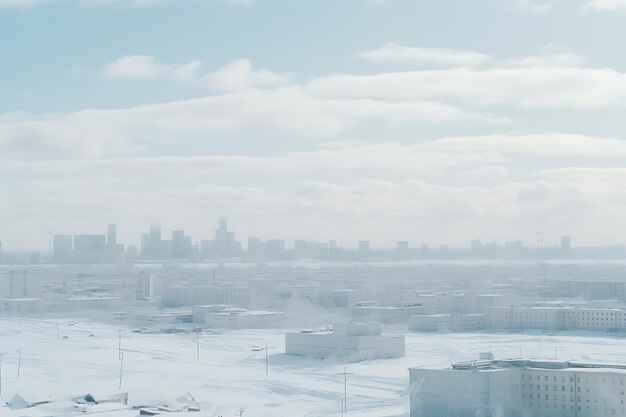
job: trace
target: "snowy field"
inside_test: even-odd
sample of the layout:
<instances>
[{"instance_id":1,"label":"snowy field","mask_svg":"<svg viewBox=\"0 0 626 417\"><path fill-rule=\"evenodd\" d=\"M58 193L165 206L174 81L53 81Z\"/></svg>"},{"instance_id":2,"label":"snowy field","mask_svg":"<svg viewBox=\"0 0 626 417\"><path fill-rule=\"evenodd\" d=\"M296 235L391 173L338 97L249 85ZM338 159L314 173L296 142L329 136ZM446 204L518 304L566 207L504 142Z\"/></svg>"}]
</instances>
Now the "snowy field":
<instances>
[{"instance_id":1,"label":"snowy field","mask_svg":"<svg viewBox=\"0 0 626 417\"><path fill-rule=\"evenodd\" d=\"M406 417L409 410L407 368L413 366L446 366L455 361L477 359L479 352L491 351L498 357L524 356L569 359L626 363L625 338L584 333L551 335L539 333L504 334L407 334L407 356L400 359L372 361L345 365L338 361L284 356L284 332L272 330L239 331L200 335L200 358L197 362L195 335L148 335L132 333L130 328L122 327L123 372L121 389L130 393L129 405L156 403L190 393L201 403L202 409L198 416L292 417L301 416L339 416L343 387L343 369L348 366L348 415L371 417ZM2 319L0 323L0 352L2 356L2 404L18 392L37 398L65 399L80 395L118 392L121 362L118 358L118 327L94 322L15 320ZM20 410L0 409L0 416L45 416L86 415L66 401ZM95 415L116 417L137 416L139 412L131 410L115 410L119 405L90 409ZM269 345L269 376L265 372L265 352L252 350L254 346L264 346ZM20 349L22 353L19 379L17 374Z\"/></svg>"}]
</instances>

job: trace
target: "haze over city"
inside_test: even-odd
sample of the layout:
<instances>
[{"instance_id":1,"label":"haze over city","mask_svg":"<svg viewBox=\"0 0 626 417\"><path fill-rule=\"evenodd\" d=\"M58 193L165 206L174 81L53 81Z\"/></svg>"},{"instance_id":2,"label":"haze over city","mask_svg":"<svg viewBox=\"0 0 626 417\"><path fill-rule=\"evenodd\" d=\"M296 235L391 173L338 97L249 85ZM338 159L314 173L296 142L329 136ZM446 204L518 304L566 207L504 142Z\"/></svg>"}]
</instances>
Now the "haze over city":
<instances>
[{"instance_id":1,"label":"haze over city","mask_svg":"<svg viewBox=\"0 0 626 417\"><path fill-rule=\"evenodd\" d=\"M626 103L626 0L0 0L0 417L609 417L626 416L626 137L624 126Z\"/></svg>"},{"instance_id":2,"label":"haze over city","mask_svg":"<svg viewBox=\"0 0 626 417\"><path fill-rule=\"evenodd\" d=\"M120 224L120 240L133 243L148 224L209 236L220 216L229 217L243 237L356 241L366 239L391 247L397 239L463 246L471 239L535 241L531 231L542 228L553 245L570 233L584 246L624 243L624 188L622 110L626 96L626 69L618 51L625 34L623 4L620 0L534 1L529 0L416 2L360 0L307 2L296 5L279 1L169 1L7 0L0 2L0 49L3 57L0 110L1 241L10 250L49 250L49 233L97 234L105 223Z\"/></svg>"}]
</instances>

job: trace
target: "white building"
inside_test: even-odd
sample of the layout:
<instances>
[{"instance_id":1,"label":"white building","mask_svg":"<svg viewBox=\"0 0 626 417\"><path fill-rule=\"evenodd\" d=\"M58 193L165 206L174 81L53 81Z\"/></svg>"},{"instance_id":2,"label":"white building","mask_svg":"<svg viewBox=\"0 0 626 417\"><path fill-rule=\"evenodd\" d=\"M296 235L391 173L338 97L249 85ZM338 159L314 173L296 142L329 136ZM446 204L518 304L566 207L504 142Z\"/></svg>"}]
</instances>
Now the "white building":
<instances>
[{"instance_id":1,"label":"white building","mask_svg":"<svg viewBox=\"0 0 626 417\"><path fill-rule=\"evenodd\" d=\"M204 321L206 326L210 328L243 329L278 328L282 327L286 321L286 315L284 312L262 311L251 311L244 309L236 308L234 309L230 308L222 311L207 313Z\"/></svg>"},{"instance_id":2,"label":"white building","mask_svg":"<svg viewBox=\"0 0 626 417\"><path fill-rule=\"evenodd\" d=\"M0 299L0 313L4 314L15 315L26 315L39 313L41 310L42 300L37 298L7 298L3 299Z\"/></svg>"},{"instance_id":3,"label":"white building","mask_svg":"<svg viewBox=\"0 0 626 417\"><path fill-rule=\"evenodd\" d=\"M227 286L207 286L185 285L178 284L176 285L171 285L164 289L162 300L162 304L167 307L192 306L197 305L220 304L229 304L244 308L250 308L253 303L253 289Z\"/></svg>"},{"instance_id":4,"label":"white building","mask_svg":"<svg viewBox=\"0 0 626 417\"><path fill-rule=\"evenodd\" d=\"M319 304L328 307L335 307L346 308L351 306L357 301L359 293L355 290L351 289L333 289L329 290L319 291L318 302Z\"/></svg>"},{"instance_id":5,"label":"white building","mask_svg":"<svg viewBox=\"0 0 626 417\"><path fill-rule=\"evenodd\" d=\"M124 304L124 300L122 298L114 297L70 297L65 300L65 305L70 309L78 310L99 309L115 309L120 307Z\"/></svg>"},{"instance_id":6,"label":"white building","mask_svg":"<svg viewBox=\"0 0 626 417\"><path fill-rule=\"evenodd\" d=\"M382 335L382 326L378 323L370 323L350 322L345 324L335 324L332 330L307 330L295 333L289 332L285 334L285 353L290 354L323 358L331 356L336 356L356 361L374 359L397 358L405 355L405 335Z\"/></svg>"},{"instance_id":7,"label":"white building","mask_svg":"<svg viewBox=\"0 0 626 417\"><path fill-rule=\"evenodd\" d=\"M412 304L392 306L384 306L370 305L373 303L357 303L357 305L351 308L351 314L354 319L360 321L390 323L403 323L408 321L410 315L423 314L423 306L420 304Z\"/></svg>"},{"instance_id":8,"label":"white building","mask_svg":"<svg viewBox=\"0 0 626 417\"><path fill-rule=\"evenodd\" d=\"M515 306L513 307L493 307L490 311L490 324L491 328L500 330L517 329L571 330L610 331L614 332L626 331L626 310L613 308L578 308L566 306L547 307L533 306Z\"/></svg>"},{"instance_id":9,"label":"white building","mask_svg":"<svg viewBox=\"0 0 626 417\"><path fill-rule=\"evenodd\" d=\"M626 414L625 395L626 365L616 365L521 359L464 362L453 365L447 369L410 368L411 396L411 417L606 417Z\"/></svg>"},{"instance_id":10,"label":"white building","mask_svg":"<svg viewBox=\"0 0 626 417\"><path fill-rule=\"evenodd\" d=\"M471 313L486 314L491 307L505 305L510 301L506 295L497 293L493 294L452 293L439 292L435 293L429 293L424 292L417 294L416 303L424 305L424 314L458 314Z\"/></svg>"},{"instance_id":11,"label":"white building","mask_svg":"<svg viewBox=\"0 0 626 417\"><path fill-rule=\"evenodd\" d=\"M416 315L410 316L408 326L410 330L415 331L455 332L466 332L484 329L487 327L487 316L483 314L434 314L430 315Z\"/></svg>"},{"instance_id":12,"label":"white building","mask_svg":"<svg viewBox=\"0 0 626 417\"><path fill-rule=\"evenodd\" d=\"M0 298L35 298L40 296L41 292L39 279L30 275L27 271L18 271L13 270L0 274Z\"/></svg>"},{"instance_id":13,"label":"white building","mask_svg":"<svg viewBox=\"0 0 626 417\"><path fill-rule=\"evenodd\" d=\"M559 297L581 297L585 299L604 299L617 298L621 300L626 300L626 281L578 280L557 280L549 282L549 289L552 295Z\"/></svg>"},{"instance_id":14,"label":"white building","mask_svg":"<svg viewBox=\"0 0 626 417\"><path fill-rule=\"evenodd\" d=\"M138 275L137 279L136 294L136 298L140 299L151 298L155 296L155 281L153 275L149 273L143 272Z\"/></svg>"},{"instance_id":15,"label":"white building","mask_svg":"<svg viewBox=\"0 0 626 417\"><path fill-rule=\"evenodd\" d=\"M236 308L236 306L227 304L215 304L211 305L200 305L192 306L192 315L194 323L204 323L208 313L222 312L228 309Z\"/></svg>"}]
</instances>

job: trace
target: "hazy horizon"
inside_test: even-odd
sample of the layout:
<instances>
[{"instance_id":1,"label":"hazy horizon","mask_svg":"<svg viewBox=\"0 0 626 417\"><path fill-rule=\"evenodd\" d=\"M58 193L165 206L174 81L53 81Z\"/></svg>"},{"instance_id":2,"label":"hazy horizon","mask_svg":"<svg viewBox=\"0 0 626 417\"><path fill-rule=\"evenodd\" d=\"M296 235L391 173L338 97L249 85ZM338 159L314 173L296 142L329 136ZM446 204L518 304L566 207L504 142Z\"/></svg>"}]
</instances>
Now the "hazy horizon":
<instances>
[{"instance_id":1,"label":"hazy horizon","mask_svg":"<svg viewBox=\"0 0 626 417\"><path fill-rule=\"evenodd\" d=\"M571 235L575 246L600 246L626 243L626 166L626 142L622 123L626 94L626 64L617 52L626 36L626 2L619 0L500 0L419 2L404 0L359 0L286 3L274 0L106 0L0 0L0 53L3 58L0 111L0 237L4 250L48 250L50 234L104 234L107 223L117 224L120 242L136 242L152 223L160 223L164 230L183 229L197 239L211 237L219 216L227 216L241 241L249 237L346 241L368 240L380 247L391 247L397 240L465 248L476 237L484 242L521 240L533 247L536 230L542 230L545 245L558 244L561 235Z\"/></svg>"}]
</instances>

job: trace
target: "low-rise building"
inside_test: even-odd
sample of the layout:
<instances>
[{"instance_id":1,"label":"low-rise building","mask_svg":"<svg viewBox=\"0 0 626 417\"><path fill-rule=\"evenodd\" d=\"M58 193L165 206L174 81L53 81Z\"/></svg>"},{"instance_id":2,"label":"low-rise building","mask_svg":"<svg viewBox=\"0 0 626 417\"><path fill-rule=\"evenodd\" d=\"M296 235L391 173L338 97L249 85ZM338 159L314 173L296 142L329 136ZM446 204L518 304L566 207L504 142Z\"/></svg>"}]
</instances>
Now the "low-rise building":
<instances>
[{"instance_id":1,"label":"low-rise building","mask_svg":"<svg viewBox=\"0 0 626 417\"><path fill-rule=\"evenodd\" d=\"M626 310L614 308L578 308L566 306L545 307L537 306L514 306L510 307L491 307L489 320L491 328L499 330L520 329L567 330L611 331L613 332L626 331Z\"/></svg>"},{"instance_id":2,"label":"low-rise building","mask_svg":"<svg viewBox=\"0 0 626 417\"><path fill-rule=\"evenodd\" d=\"M508 359L504 360L485 360L457 363L446 369L410 368L411 400L411 417L590 417L606 417L626 414L625 395L626 365L620 365L525 359Z\"/></svg>"},{"instance_id":3,"label":"low-rise building","mask_svg":"<svg viewBox=\"0 0 626 417\"><path fill-rule=\"evenodd\" d=\"M331 356L341 357L353 361L402 357L405 353L405 335L383 335L381 324L375 323L349 322L344 324L334 324L333 329L315 330L306 330L299 332L289 332L285 334L285 352L289 354L325 358Z\"/></svg>"},{"instance_id":4,"label":"low-rise building","mask_svg":"<svg viewBox=\"0 0 626 417\"><path fill-rule=\"evenodd\" d=\"M192 310L193 320L194 323L205 323L206 315L210 313L222 312L228 309L236 308L236 306L228 304L214 304L210 305L200 305L192 306Z\"/></svg>"},{"instance_id":5,"label":"low-rise building","mask_svg":"<svg viewBox=\"0 0 626 417\"><path fill-rule=\"evenodd\" d=\"M420 304L410 304L391 306L383 306L373 305L366 303L358 303L353 307L351 309L351 315L355 320L372 322L391 323L403 323L407 322L410 316L423 313L423 306Z\"/></svg>"},{"instance_id":6,"label":"low-rise building","mask_svg":"<svg viewBox=\"0 0 626 417\"><path fill-rule=\"evenodd\" d=\"M65 300L65 306L70 309L78 310L101 309L113 309L121 307L124 303L124 299L117 297L70 297Z\"/></svg>"},{"instance_id":7,"label":"low-rise building","mask_svg":"<svg viewBox=\"0 0 626 417\"><path fill-rule=\"evenodd\" d=\"M0 313L4 314L13 315L26 315L39 313L41 310L42 300L38 298L5 298L0 300Z\"/></svg>"},{"instance_id":8,"label":"low-rise building","mask_svg":"<svg viewBox=\"0 0 626 417\"><path fill-rule=\"evenodd\" d=\"M423 331L446 332L469 332L487 328L487 316L484 314L433 314L431 315L416 315L410 316L408 326L411 331Z\"/></svg>"},{"instance_id":9,"label":"low-rise building","mask_svg":"<svg viewBox=\"0 0 626 417\"><path fill-rule=\"evenodd\" d=\"M279 328L285 323L287 315L283 312L265 311L251 311L246 309L236 308L232 308L221 311L206 313L204 322L207 327L212 328L241 329Z\"/></svg>"}]
</instances>

